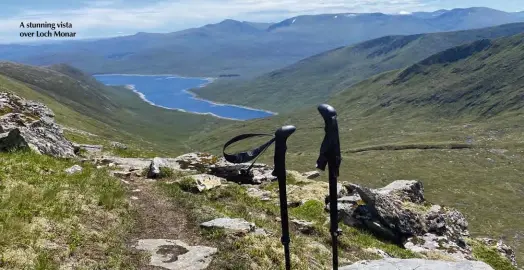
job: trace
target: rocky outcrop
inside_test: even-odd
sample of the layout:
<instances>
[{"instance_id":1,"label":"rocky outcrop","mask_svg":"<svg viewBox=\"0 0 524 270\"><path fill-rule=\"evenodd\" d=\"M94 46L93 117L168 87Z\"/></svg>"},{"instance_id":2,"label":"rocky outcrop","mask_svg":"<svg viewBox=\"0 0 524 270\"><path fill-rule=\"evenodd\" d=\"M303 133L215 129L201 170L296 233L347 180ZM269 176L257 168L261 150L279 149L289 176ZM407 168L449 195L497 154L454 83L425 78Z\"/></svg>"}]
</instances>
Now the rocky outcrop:
<instances>
[{"instance_id":1,"label":"rocky outcrop","mask_svg":"<svg viewBox=\"0 0 524 270\"><path fill-rule=\"evenodd\" d=\"M244 184L261 184L264 182L270 182L276 179L276 177L272 175L273 169L265 164L257 163L253 164L251 171L244 171L252 164L248 163L235 164L228 162L223 158L219 158L216 163L212 164L208 167L208 173L227 179L229 181Z\"/></svg>"},{"instance_id":2,"label":"rocky outcrop","mask_svg":"<svg viewBox=\"0 0 524 270\"><path fill-rule=\"evenodd\" d=\"M213 258L212 256L218 251L216 248L203 246L191 246L179 240L161 239L141 239L135 246L136 249L149 252L151 256L150 258L149 265L159 267L166 269L178 270L179 269L196 270L207 269Z\"/></svg>"},{"instance_id":3,"label":"rocky outcrop","mask_svg":"<svg viewBox=\"0 0 524 270\"><path fill-rule=\"evenodd\" d=\"M509 246L505 244L504 244L502 240L497 241L493 239L487 238L478 238L477 240L483 244L489 247L496 249L499 253L501 255L509 260L513 266L517 267L516 256L514 250Z\"/></svg>"},{"instance_id":4,"label":"rocky outcrop","mask_svg":"<svg viewBox=\"0 0 524 270\"><path fill-rule=\"evenodd\" d=\"M472 249L465 241L469 237L468 224L463 214L454 209L431 204L424 199L423 186L420 181L399 180L379 189L372 189L357 185L348 185L348 196L341 197L338 202L339 217L341 221L350 226L360 227L368 230L378 236L397 243L405 248L421 254L439 253L444 256L459 260L473 260ZM507 246L500 245L500 253L511 260L511 254L515 253Z\"/></svg>"},{"instance_id":5,"label":"rocky outcrop","mask_svg":"<svg viewBox=\"0 0 524 270\"><path fill-rule=\"evenodd\" d=\"M73 144L64 137L62 128L54 122L54 115L52 111L44 105L40 103L25 100L15 95L7 93L0 92L0 151L11 151L19 149L29 149L41 154L64 158L69 158L75 156Z\"/></svg>"},{"instance_id":6,"label":"rocky outcrop","mask_svg":"<svg viewBox=\"0 0 524 270\"><path fill-rule=\"evenodd\" d=\"M385 258L387 259L368 261L361 261L349 266L340 267L339 270L351 270L355 269L362 270L370 270L375 269L388 270L411 269L438 270L493 270L493 268L483 262L475 261L461 261L457 262L443 261L432 260L414 259L403 259Z\"/></svg>"}]
</instances>

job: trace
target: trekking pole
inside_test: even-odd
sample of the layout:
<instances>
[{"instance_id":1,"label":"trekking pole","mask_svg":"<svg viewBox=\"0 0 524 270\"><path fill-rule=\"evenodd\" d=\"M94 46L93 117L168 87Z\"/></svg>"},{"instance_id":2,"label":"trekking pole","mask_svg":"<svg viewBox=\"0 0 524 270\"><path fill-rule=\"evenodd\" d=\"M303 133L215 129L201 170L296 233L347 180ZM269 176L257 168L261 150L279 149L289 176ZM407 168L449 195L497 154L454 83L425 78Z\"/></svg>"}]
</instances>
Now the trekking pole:
<instances>
[{"instance_id":1,"label":"trekking pole","mask_svg":"<svg viewBox=\"0 0 524 270\"><path fill-rule=\"evenodd\" d=\"M277 177L279 186L282 232L281 241L284 247L286 270L291 270L290 250L289 247L290 242L288 218L287 205L286 182L286 177L285 158L287 147L286 143L289 136L295 132L296 128L291 125L280 127L274 135L266 134L245 134L239 135L228 141L223 148L223 155L226 160L233 163L243 163L254 160L252 164L246 170L242 170L245 174L249 174L250 170L259 156L275 141L274 164L274 168L272 175ZM225 152L226 148L236 142L253 137L259 137L262 136L272 136L272 139L258 147L250 151L229 154Z\"/></svg>"},{"instance_id":2,"label":"trekking pole","mask_svg":"<svg viewBox=\"0 0 524 270\"><path fill-rule=\"evenodd\" d=\"M279 187L280 203L281 216L282 234L281 241L284 247L285 257L285 264L287 270L291 269L290 253L289 246L290 242L288 218L287 206L286 179L285 156L287 148L286 142L288 137L297 129L293 126L284 126L277 130L275 134L275 142L274 165L274 170L272 174L278 178Z\"/></svg>"},{"instance_id":3,"label":"trekking pole","mask_svg":"<svg viewBox=\"0 0 524 270\"><path fill-rule=\"evenodd\" d=\"M337 183L337 178L339 175L339 169L341 162L341 158L339 136L338 125L336 117L337 115L335 109L331 106L326 104L318 105L318 110L325 122L325 135L321 147L319 157L317 161L317 168L324 171L327 163L329 171L329 193L330 215L330 231L332 239L332 251L333 269L338 270L338 248L337 239L341 232L338 228L338 206Z\"/></svg>"}]
</instances>

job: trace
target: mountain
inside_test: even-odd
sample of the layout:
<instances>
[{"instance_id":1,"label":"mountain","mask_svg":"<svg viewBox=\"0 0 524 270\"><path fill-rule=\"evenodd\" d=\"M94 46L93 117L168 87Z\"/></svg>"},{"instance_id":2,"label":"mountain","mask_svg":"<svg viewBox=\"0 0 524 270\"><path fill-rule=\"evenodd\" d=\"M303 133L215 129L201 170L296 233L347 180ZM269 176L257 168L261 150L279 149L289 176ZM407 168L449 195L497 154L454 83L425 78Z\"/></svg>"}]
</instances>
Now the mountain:
<instances>
[{"instance_id":1,"label":"mountain","mask_svg":"<svg viewBox=\"0 0 524 270\"><path fill-rule=\"evenodd\" d=\"M328 104L337 109L342 155L342 163L339 180L365 185L380 186L394 179L420 179L428 189L427 199L460 209L470 219L471 235L498 235L516 247L518 261L524 258L522 238L516 236L523 235L524 220L516 215L522 208L524 145L522 141L524 109L524 33L513 36L492 40L484 39L439 52L406 67L376 75L340 92L328 100ZM221 154L223 142L242 133L270 133L284 125L291 124L297 126L297 131L288 139L287 166L290 170L314 170L324 132L324 123L315 106L266 118L216 129L212 132L193 137L192 144L199 145L200 149ZM260 162L271 162L272 154L267 154L260 158ZM258 142L252 142L248 149L257 146Z\"/></svg>"},{"instance_id":2,"label":"mountain","mask_svg":"<svg viewBox=\"0 0 524 270\"><path fill-rule=\"evenodd\" d=\"M63 64L46 67L37 67L8 62L0 62L0 90L14 93L18 95L45 103L56 113L58 122L72 128L83 130L114 140L121 140L140 145L145 144L165 152L181 153L191 149L183 142L195 132L210 128L215 125L229 123L228 121L208 116L190 114L159 108L144 102L133 92L122 87L107 87L90 76L73 67Z\"/></svg>"},{"instance_id":3,"label":"mountain","mask_svg":"<svg viewBox=\"0 0 524 270\"><path fill-rule=\"evenodd\" d=\"M509 36L524 32L524 23L517 23L488 28L451 32L423 34L404 36L387 36L357 44L352 46L339 48L308 58L282 69L277 70L247 81L219 81L206 87L192 90L197 94L207 99L244 105L255 105L261 108L282 112L291 111L304 106L311 106L328 100L331 95L369 77L379 73L405 67L443 50L479 39Z\"/></svg>"},{"instance_id":4,"label":"mountain","mask_svg":"<svg viewBox=\"0 0 524 270\"><path fill-rule=\"evenodd\" d=\"M134 35L91 41L74 41L48 45L0 45L0 59L35 65L49 65L59 63L66 63L90 73L109 73L178 74L190 76L213 76L237 74L246 77L258 75L292 64L306 57L339 47L388 35L406 35L433 32L462 30L510 23L524 20L519 14L505 12L484 8L471 8L440 11L438 16L416 14L406 15L391 15L379 13L351 13L298 16L273 24L246 22L227 20L217 23L166 34L152 33L138 33Z\"/></svg>"}]
</instances>

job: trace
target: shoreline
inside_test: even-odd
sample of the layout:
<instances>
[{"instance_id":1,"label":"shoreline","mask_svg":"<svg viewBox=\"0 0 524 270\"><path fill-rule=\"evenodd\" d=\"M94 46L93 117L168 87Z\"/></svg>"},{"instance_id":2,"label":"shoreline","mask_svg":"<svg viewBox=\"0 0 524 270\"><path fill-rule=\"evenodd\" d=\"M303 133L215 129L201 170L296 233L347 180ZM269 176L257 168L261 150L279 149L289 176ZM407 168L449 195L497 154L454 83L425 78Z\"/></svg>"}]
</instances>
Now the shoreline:
<instances>
[{"instance_id":1,"label":"shoreline","mask_svg":"<svg viewBox=\"0 0 524 270\"><path fill-rule=\"evenodd\" d=\"M247 121L242 119L223 117L210 112L206 113L194 112L187 111L183 109L177 108L171 108L156 104L153 102L147 99L148 98L131 84L123 86L132 91L136 94L145 102L153 106L165 109L171 110L175 110L181 112L202 115L209 115L217 118L236 121ZM167 77L166 79L172 78L193 79L197 79L204 80L207 81L195 88L201 88L205 87L214 82L218 78L210 77L187 77L174 74L157 74L153 75L137 74L97 74L92 77L101 76L140 76L147 77L160 76ZM263 113L271 114L266 117L278 115L278 113L269 111L268 110L258 109L240 105L221 103L212 101L201 98L195 93L190 90L191 88L187 89L183 89L182 91L191 95L191 98L197 100L205 102L215 106L229 106L254 111L265 112Z\"/></svg>"},{"instance_id":2,"label":"shoreline","mask_svg":"<svg viewBox=\"0 0 524 270\"><path fill-rule=\"evenodd\" d=\"M240 108L254 111L258 111L270 114L273 116L278 115L278 113L266 110L260 109L239 105L223 103L216 102L201 98L195 93L191 91L192 87L191 89L184 89L183 92L185 92L191 95L193 99L202 101L207 102L213 105L220 106L228 106ZM216 78L212 78L211 80L206 83L204 83L197 87L195 88L203 88L212 83L216 80Z\"/></svg>"},{"instance_id":3,"label":"shoreline","mask_svg":"<svg viewBox=\"0 0 524 270\"><path fill-rule=\"evenodd\" d=\"M145 95L137 90L134 86L134 85L129 84L124 86L127 89L132 91L136 94L145 102L153 106L169 110L179 111L180 112L193 114L202 115L207 115L218 118L227 120L240 121L247 121L242 119L231 118L219 116L213 113L190 112L183 109L175 108L171 108L156 104L151 101L147 99Z\"/></svg>"}]
</instances>

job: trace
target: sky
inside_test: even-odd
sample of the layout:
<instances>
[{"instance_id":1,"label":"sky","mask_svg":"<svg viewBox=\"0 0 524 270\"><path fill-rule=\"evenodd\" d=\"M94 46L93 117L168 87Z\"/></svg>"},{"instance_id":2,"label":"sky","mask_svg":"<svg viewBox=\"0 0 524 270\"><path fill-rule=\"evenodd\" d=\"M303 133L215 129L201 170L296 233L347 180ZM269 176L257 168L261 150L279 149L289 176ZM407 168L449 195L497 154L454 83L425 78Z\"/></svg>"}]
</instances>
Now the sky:
<instances>
[{"instance_id":1,"label":"sky","mask_svg":"<svg viewBox=\"0 0 524 270\"><path fill-rule=\"evenodd\" d=\"M54 23L67 22L71 23L73 28L64 30L71 32L76 32L76 38L82 39L89 38L96 38L134 34L138 32L152 32L165 33L219 22L225 19L231 19L261 22L276 22L299 15L312 14L356 12L354 13L377 12L393 14L404 14L416 11L434 11L440 9L446 9L482 6L510 12L524 11L524 0L518 0L147 0L70 0L66 1L58 0L0 0L0 43L18 43L27 41L32 39L27 37L20 37L20 32L46 31L49 29L20 29L20 23Z\"/></svg>"}]
</instances>

